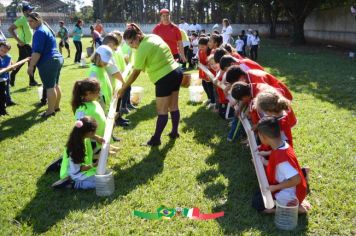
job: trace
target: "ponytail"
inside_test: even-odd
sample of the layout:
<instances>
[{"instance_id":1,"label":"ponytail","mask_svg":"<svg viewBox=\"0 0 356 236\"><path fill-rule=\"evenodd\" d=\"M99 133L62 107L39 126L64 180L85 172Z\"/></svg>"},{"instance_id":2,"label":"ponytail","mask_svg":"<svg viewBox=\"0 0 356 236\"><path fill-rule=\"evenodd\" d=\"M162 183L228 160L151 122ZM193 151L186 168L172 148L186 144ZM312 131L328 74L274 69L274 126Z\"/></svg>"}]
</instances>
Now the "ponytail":
<instances>
[{"instance_id":1,"label":"ponytail","mask_svg":"<svg viewBox=\"0 0 356 236\"><path fill-rule=\"evenodd\" d=\"M97 125L96 120L90 117L86 116L76 122L75 126L72 131L70 135L66 145L68 157L69 155L75 164L79 164L84 162L85 156L85 147L84 140L89 132L95 132L97 128Z\"/></svg>"},{"instance_id":2,"label":"ponytail","mask_svg":"<svg viewBox=\"0 0 356 236\"><path fill-rule=\"evenodd\" d=\"M100 91L100 86L99 82L95 79L91 78L87 78L87 79L76 81L73 88L71 105L73 113L81 106L84 105L84 95L85 97L87 92L95 92Z\"/></svg>"},{"instance_id":3,"label":"ponytail","mask_svg":"<svg viewBox=\"0 0 356 236\"><path fill-rule=\"evenodd\" d=\"M144 35L141 29L134 23L131 23L127 24L127 27L123 35L124 40L133 39L137 37L138 36L142 36Z\"/></svg>"}]
</instances>

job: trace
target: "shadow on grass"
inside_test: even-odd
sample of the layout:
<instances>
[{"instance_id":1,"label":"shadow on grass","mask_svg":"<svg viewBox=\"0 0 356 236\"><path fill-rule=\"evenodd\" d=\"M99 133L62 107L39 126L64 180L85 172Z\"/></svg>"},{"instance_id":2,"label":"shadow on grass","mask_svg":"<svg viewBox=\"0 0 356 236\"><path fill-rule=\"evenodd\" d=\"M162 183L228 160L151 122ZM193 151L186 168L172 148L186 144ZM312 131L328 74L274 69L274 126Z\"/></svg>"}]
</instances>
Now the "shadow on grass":
<instances>
[{"instance_id":1,"label":"shadow on grass","mask_svg":"<svg viewBox=\"0 0 356 236\"><path fill-rule=\"evenodd\" d=\"M2 141L8 138L13 138L18 136L21 135L35 124L38 123L45 121L45 119L39 118L38 115L39 115L38 110L41 109L37 107L25 113L20 116L14 117L7 120L6 120L0 124L0 141Z\"/></svg>"},{"instance_id":2,"label":"shadow on grass","mask_svg":"<svg viewBox=\"0 0 356 236\"><path fill-rule=\"evenodd\" d=\"M114 200L129 193L137 187L148 182L163 171L163 162L168 152L174 145L175 140L170 140L162 149L152 148L147 156L140 162L126 169L119 169L119 167L114 167L115 173L115 183L116 189L113 195L107 198L100 198L96 196L94 190L87 191L81 190L53 190L50 186L58 178L58 174L53 173L48 175L45 174L40 177L37 183L37 189L36 196L26 205L22 211L15 219L22 224L27 224L33 227L33 233L38 234L45 233L58 222L66 218L67 215L72 212L81 211L103 204L109 204Z\"/></svg>"},{"instance_id":3,"label":"shadow on grass","mask_svg":"<svg viewBox=\"0 0 356 236\"><path fill-rule=\"evenodd\" d=\"M261 64L265 67L270 67L272 74L278 77L287 77L285 82L289 88L293 91L310 94L318 99L335 104L336 106L351 110L356 110L355 102L356 96L355 90L356 86L356 67L355 62L349 59L344 56L326 49L326 48L306 46L300 47L285 47L284 41L273 41L269 40L268 43L261 52Z\"/></svg>"},{"instance_id":4,"label":"shadow on grass","mask_svg":"<svg viewBox=\"0 0 356 236\"><path fill-rule=\"evenodd\" d=\"M217 206L213 210L214 212L225 211L225 216L216 220L220 225L225 235L239 235L248 232L260 231L262 235L281 234L288 235L288 232L278 231L274 224L274 219L272 215L263 215L258 213L251 205L251 200L255 192L259 189L254 167L251 161L251 155L249 149L239 144L240 139L234 143L228 143L225 138L228 132L227 124L228 123L204 108L200 108L189 117L182 120L187 126L182 130L194 133L194 139L200 143L214 148L214 153L206 158L206 163L210 166L218 166L218 170L212 169L201 172L196 178L205 188L204 192L206 197L215 201ZM308 220L306 216L300 216L298 227L289 234L304 234L308 224ZM223 175L227 180L228 186L219 181L219 175ZM209 122L200 122L206 120L209 116ZM220 141L216 141L216 137L220 137Z\"/></svg>"},{"instance_id":5,"label":"shadow on grass","mask_svg":"<svg viewBox=\"0 0 356 236\"><path fill-rule=\"evenodd\" d=\"M141 107L139 107L133 112L127 115L126 118L130 119L131 124L127 127L125 127L125 129L132 130L138 125L140 121L145 121L157 116L156 108L156 104L155 100L152 100L151 103L145 105Z\"/></svg>"}]
</instances>

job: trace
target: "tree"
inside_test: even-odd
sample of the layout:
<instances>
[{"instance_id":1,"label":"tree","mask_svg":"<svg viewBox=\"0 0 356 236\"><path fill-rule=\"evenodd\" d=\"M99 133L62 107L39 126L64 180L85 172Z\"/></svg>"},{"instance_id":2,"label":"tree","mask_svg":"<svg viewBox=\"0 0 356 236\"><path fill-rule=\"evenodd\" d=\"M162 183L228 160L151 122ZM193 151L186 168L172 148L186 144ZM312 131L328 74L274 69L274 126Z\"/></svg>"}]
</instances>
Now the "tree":
<instances>
[{"instance_id":1,"label":"tree","mask_svg":"<svg viewBox=\"0 0 356 236\"><path fill-rule=\"evenodd\" d=\"M312 11L314 9L320 4L320 0L279 0L280 3L285 10L288 16L290 23L292 26L292 33L291 37L292 41L292 44L296 45L305 44L304 29L304 24L307 17Z\"/></svg>"}]
</instances>

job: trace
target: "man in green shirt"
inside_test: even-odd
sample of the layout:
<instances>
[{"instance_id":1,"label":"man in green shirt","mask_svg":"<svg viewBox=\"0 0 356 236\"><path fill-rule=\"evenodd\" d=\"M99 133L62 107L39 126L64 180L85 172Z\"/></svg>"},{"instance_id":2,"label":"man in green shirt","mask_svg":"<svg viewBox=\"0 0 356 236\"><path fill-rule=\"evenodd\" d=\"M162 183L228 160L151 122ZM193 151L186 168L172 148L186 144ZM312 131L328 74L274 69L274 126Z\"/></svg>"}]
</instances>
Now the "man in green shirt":
<instances>
[{"instance_id":1,"label":"man in green shirt","mask_svg":"<svg viewBox=\"0 0 356 236\"><path fill-rule=\"evenodd\" d=\"M31 56L32 52L31 44L32 40L33 33L32 30L29 25L27 20L28 14L32 12L33 8L31 5L23 5L22 8L23 15L19 18L10 26L8 30L9 32L17 42L17 45L19 50L19 54L18 61L19 61L26 58ZM13 70L10 77L10 82L11 86L14 86L15 80L16 75L21 68L23 66L20 66L16 68L18 69ZM29 76L30 81L29 84L31 86L38 86L39 84L35 81L34 76Z\"/></svg>"},{"instance_id":2,"label":"man in green shirt","mask_svg":"<svg viewBox=\"0 0 356 236\"><path fill-rule=\"evenodd\" d=\"M64 46L67 50L68 54L68 59L70 56L70 50L68 42L69 35L68 30L64 25L64 21L60 21L59 24L60 28L58 32L58 35L60 39L59 46L59 50L62 55L62 49Z\"/></svg>"}]
</instances>

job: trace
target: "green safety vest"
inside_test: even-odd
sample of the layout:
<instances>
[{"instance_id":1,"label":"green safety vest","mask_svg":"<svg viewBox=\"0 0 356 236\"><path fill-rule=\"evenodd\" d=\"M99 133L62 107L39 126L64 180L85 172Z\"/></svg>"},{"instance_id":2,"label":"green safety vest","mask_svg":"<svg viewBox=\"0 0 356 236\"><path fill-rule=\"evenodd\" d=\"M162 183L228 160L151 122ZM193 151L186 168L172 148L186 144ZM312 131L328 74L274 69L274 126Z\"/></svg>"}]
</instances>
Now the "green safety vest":
<instances>
[{"instance_id":1,"label":"green safety vest","mask_svg":"<svg viewBox=\"0 0 356 236\"><path fill-rule=\"evenodd\" d=\"M97 136L103 137L104 135L106 124L106 118L105 113L100 104L96 101L91 101L93 102L86 102L76 110L75 115L75 119L77 120L83 117L82 116L82 115L91 117L91 118L95 119L98 125L96 132ZM100 147L103 145L101 143L97 143L97 146Z\"/></svg>"},{"instance_id":2,"label":"green safety vest","mask_svg":"<svg viewBox=\"0 0 356 236\"><path fill-rule=\"evenodd\" d=\"M63 153L61 166L60 173L60 179L63 179L69 176L68 172L69 168L69 163L70 161L67 152L67 150L66 147ZM90 139L86 138L84 141L85 148L85 152L84 165L92 165L93 163L93 152ZM89 177L95 175L96 173L96 167L94 167L84 172L85 175Z\"/></svg>"},{"instance_id":3,"label":"green safety vest","mask_svg":"<svg viewBox=\"0 0 356 236\"><path fill-rule=\"evenodd\" d=\"M111 98L112 100L113 88L111 82L105 68L96 66L97 65L91 64L89 71L89 76L93 73L97 74L96 75L96 77L100 84L100 91L103 97L105 105L106 111L108 111L110 106Z\"/></svg>"}]
</instances>

